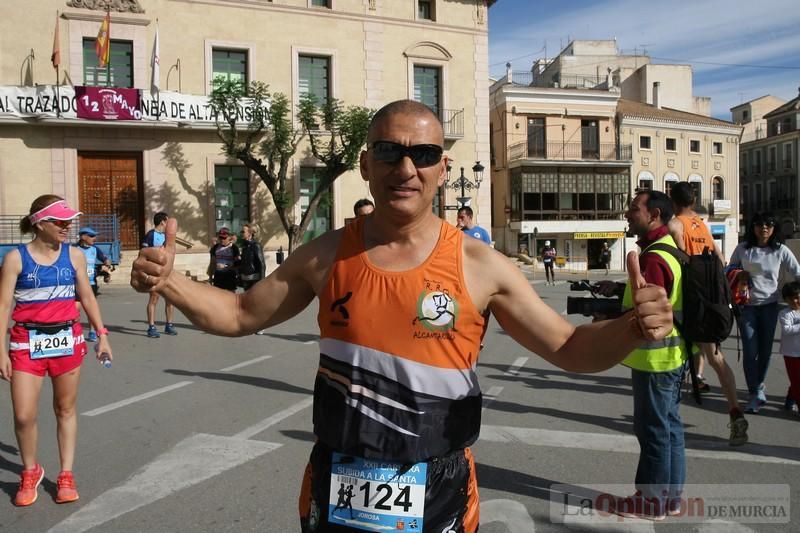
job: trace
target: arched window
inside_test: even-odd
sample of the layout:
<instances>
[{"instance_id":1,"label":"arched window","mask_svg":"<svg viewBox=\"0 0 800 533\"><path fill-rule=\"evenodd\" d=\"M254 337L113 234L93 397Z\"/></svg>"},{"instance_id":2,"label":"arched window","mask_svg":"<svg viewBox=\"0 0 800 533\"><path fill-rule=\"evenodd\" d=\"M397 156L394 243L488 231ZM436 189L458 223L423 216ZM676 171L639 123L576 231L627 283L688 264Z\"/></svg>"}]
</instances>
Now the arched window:
<instances>
[{"instance_id":1,"label":"arched window","mask_svg":"<svg viewBox=\"0 0 800 533\"><path fill-rule=\"evenodd\" d=\"M723 178L719 176L715 176L712 180L712 190L713 200L720 200L724 199L724 183Z\"/></svg>"},{"instance_id":2,"label":"arched window","mask_svg":"<svg viewBox=\"0 0 800 533\"><path fill-rule=\"evenodd\" d=\"M638 175L637 182L637 190L653 190L653 186L654 178L653 174L648 171L640 171Z\"/></svg>"},{"instance_id":3,"label":"arched window","mask_svg":"<svg viewBox=\"0 0 800 533\"><path fill-rule=\"evenodd\" d=\"M698 174L691 174L687 180L694 191L695 195L695 200L697 205L702 205L702 198L703 200L702 192L703 178Z\"/></svg>"},{"instance_id":4,"label":"arched window","mask_svg":"<svg viewBox=\"0 0 800 533\"><path fill-rule=\"evenodd\" d=\"M664 176L664 193L671 197L671 190L674 184L680 181L678 175L672 172L667 172Z\"/></svg>"}]
</instances>

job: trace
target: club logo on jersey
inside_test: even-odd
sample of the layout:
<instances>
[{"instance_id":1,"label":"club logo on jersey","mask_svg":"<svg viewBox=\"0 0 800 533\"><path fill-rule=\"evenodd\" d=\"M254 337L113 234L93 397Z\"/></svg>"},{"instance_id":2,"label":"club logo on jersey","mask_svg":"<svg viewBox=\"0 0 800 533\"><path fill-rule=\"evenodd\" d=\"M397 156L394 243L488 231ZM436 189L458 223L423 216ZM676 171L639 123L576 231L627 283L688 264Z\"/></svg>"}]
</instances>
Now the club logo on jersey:
<instances>
[{"instance_id":1,"label":"club logo on jersey","mask_svg":"<svg viewBox=\"0 0 800 533\"><path fill-rule=\"evenodd\" d=\"M331 305L330 310L334 318L331 322L332 325L341 326L345 327L349 325L350 314L345 305L350 300L353 295L352 291L348 291L344 296L334 301ZM337 318L337 313L338 315L341 318Z\"/></svg>"},{"instance_id":2,"label":"club logo on jersey","mask_svg":"<svg viewBox=\"0 0 800 533\"><path fill-rule=\"evenodd\" d=\"M443 332L456 331L455 326L458 313L458 303L449 293L448 289L440 289L431 291L423 291L420 295L417 302L417 315L413 321L414 325L421 325L430 332L445 333Z\"/></svg>"}]
</instances>

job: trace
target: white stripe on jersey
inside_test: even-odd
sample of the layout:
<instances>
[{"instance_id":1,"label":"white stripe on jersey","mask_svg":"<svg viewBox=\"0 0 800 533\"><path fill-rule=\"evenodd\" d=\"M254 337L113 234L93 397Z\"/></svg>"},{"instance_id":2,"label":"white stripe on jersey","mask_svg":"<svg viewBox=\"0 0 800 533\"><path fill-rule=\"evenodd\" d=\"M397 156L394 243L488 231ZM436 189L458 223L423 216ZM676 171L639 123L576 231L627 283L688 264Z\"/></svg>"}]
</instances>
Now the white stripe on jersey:
<instances>
[{"instance_id":1,"label":"white stripe on jersey","mask_svg":"<svg viewBox=\"0 0 800 533\"><path fill-rule=\"evenodd\" d=\"M16 289L14 295L15 298L18 303L25 303L65 299L73 299L75 296L75 287L73 283L69 285L63 285L25 289Z\"/></svg>"}]
</instances>

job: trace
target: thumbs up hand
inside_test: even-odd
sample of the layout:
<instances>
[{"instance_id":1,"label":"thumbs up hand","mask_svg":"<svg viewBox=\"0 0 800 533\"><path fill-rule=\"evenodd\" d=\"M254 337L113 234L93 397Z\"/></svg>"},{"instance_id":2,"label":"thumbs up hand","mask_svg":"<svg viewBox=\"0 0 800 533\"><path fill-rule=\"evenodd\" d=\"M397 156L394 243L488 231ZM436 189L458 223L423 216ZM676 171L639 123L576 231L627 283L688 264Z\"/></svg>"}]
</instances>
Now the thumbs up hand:
<instances>
[{"instance_id":1,"label":"thumbs up hand","mask_svg":"<svg viewBox=\"0 0 800 533\"><path fill-rule=\"evenodd\" d=\"M645 340L661 340L673 330L673 321L672 308L665 291L662 287L647 283L641 273L638 252L632 251L627 254L627 267L629 275L629 284L631 288L633 306L639 332Z\"/></svg>"},{"instance_id":2,"label":"thumbs up hand","mask_svg":"<svg viewBox=\"0 0 800 533\"><path fill-rule=\"evenodd\" d=\"M175 253L175 246L177 230L177 220L171 217L167 222L165 233L165 243L163 247L146 247L141 249L137 258L133 264L131 274L131 286L139 292L154 292L163 287L173 270Z\"/></svg>"}]
</instances>

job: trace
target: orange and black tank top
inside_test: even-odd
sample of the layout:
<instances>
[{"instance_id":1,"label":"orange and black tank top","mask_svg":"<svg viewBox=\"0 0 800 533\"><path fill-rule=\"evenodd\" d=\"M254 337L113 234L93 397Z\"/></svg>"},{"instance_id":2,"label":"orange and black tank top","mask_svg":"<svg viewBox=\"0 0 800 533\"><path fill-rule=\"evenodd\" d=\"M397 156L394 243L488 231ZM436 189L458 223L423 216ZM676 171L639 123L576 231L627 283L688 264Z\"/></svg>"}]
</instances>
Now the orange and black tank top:
<instances>
[{"instance_id":1,"label":"orange and black tank top","mask_svg":"<svg viewBox=\"0 0 800 533\"><path fill-rule=\"evenodd\" d=\"M710 232L702 219L696 215L691 216L681 215L676 217L683 224L683 237L686 255L701 255L706 247L712 252L715 248L713 239Z\"/></svg>"},{"instance_id":2,"label":"orange and black tank top","mask_svg":"<svg viewBox=\"0 0 800 533\"><path fill-rule=\"evenodd\" d=\"M370 263L363 245L363 218L346 226L329 278L319 297L320 360L314 393L314 432L320 441L335 451L372 459L386 459L408 463L424 461L470 445L478 438L482 399L475 369L486 320L475 307L466 289L462 267L462 232L447 223L442 223L439 239L431 255L419 267L403 272L384 271Z\"/></svg>"}]
</instances>

